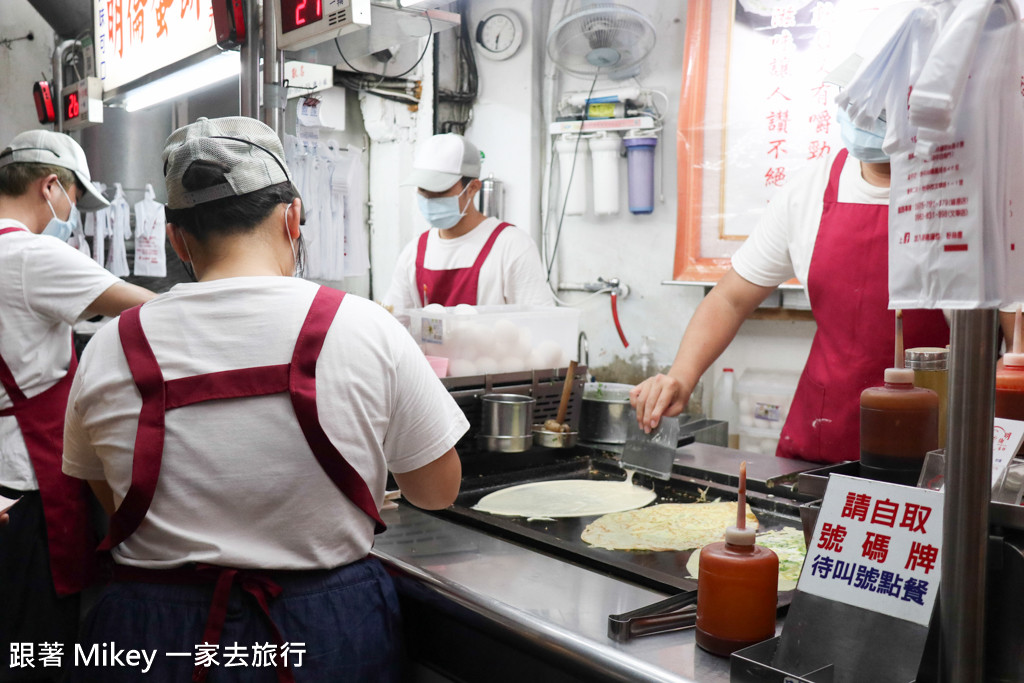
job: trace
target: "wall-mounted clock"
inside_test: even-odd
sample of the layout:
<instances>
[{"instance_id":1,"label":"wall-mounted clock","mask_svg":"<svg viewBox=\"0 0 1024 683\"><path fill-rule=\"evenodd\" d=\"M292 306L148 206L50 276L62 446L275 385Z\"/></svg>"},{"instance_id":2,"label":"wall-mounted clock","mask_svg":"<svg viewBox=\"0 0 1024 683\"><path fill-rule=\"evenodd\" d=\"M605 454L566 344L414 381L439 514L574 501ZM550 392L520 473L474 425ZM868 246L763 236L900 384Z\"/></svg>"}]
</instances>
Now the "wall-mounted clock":
<instances>
[{"instance_id":1,"label":"wall-mounted clock","mask_svg":"<svg viewBox=\"0 0 1024 683\"><path fill-rule=\"evenodd\" d=\"M484 15L477 25L475 37L481 56L494 60L502 60L507 59L515 54L521 46L524 36L524 30L522 21L516 13L509 9L495 9Z\"/></svg>"}]
</instances>

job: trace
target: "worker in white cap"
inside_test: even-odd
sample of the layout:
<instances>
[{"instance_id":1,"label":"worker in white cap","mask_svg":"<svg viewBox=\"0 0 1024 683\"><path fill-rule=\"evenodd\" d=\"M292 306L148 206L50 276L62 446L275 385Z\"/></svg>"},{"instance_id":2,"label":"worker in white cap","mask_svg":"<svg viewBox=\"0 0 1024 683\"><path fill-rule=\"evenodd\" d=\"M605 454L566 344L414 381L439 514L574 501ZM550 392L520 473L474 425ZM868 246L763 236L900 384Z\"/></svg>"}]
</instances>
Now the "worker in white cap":
<instances>
[{"instance_id":1,"label":"worker in white cap","mask_svg":"<svg viewBox=\"0 0 1024 683\"><path fill-rule=\"evenodd\" d=\"M0 526L0 645L5 657L14 643L63 642L69 647L75 642L79 615L79 592L91 581L96 540L89 527L87 486L61 472L62 431L68 393L76 367L71 326L78 320L100 314L111 316L154 297L150 291L124 282L67 243L79 210L96 210L109 204L92 183L83 149L69 136L44 130L34 130L18 134L0 154L0 496L18 501L7 514L7 523ZM56 680L62 673L59 666L42 673Z\"/></svg>"},{"instance_id":2,"label":"worker in white cap","mask_svg":"<svg viewBox=\"0 0 1024 683\"><path fill-rule=\"evenodd\" d=\"M389 470L408 502L435 510L452 504L461 483L461 465L454 446L469 424L407 331L391 315L370 301L298 278L301 205L277 135L267 125L245 116L196 121L169 136L163 152L169 239L180 258L193 264L197 282L182 283L98 332L71 389L65 432L64 472L90 481L111 514L110 533L100 546L111 551L114 577L83 624L83 649L107 644L159 653L148 675L158 681L215 680L276 681L396 681L401 661L397 594L381 562L369 555L375 533L385 529L381 513ZM221 655L208 662L164 655L192 651L200 642L221 653L242 646L241 661L252 664L257 643L270 648L276 668L228 669ZM140 671L94 660L72 672L72 681L137 681Z\"/></svg>"},{"instance_id":3,"label":"worker in white cap","mask_svg":"<svg viewBox=\"0 0 1024 683\"><path fill-rule=\"evenodd\" d=\"M449 133L432 136L418 146L414 160L414 170L403 184L417 186L419 210L431 227L403 249L398 259L392 284L381 303L394 309L420 308L430 304L452 306L460 304L479 305L521 304L526 305L553 305L553 298L545 277L536 245L527 233L506 222L482 214L473 202L480 189L481 155L475 146L461 135Z\"/></svg>"}]
</instances>

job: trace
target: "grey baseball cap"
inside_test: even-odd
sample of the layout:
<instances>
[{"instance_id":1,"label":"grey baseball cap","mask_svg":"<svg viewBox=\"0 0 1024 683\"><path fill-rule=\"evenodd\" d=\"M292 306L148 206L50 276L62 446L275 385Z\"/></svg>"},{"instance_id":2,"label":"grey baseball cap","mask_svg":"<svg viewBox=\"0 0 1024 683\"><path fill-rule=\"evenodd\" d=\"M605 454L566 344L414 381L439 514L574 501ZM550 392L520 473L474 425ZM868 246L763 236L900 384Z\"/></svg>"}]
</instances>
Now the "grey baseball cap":
<instances>
[{"instance_id":1,"label":"grey baseball cap","mask_svg":"<svg viewBox=\"0 0 1024 683\"><path fill-rule=\"evenodd\" d=\"M479 178L481 169L481 154L477 147L460 135L453 133L433 135L418 146L414 158L413 171L401 185L413 185L430 192L442 192L450 188L463 177Z\"/></svg>"},{"instance_id":2,"label":"grey baseball cap","mask_svg":"<svg viewBox=\"0 0 1024 683\"><path fill-rule=\"evenodd\" d=\"M18 134L0 154L0 167L15 163L33 163L61 167L70 170L86 191L76 204L79 209L85 211L95 211L109 206L109 202L93 184L84 151L78 143L68 135L47 130L30 130Z\"/></svg>"},{"instance_id":3,"label":"grey baseball cap","mask_svg":"<svg viewBox=\"0 0 1024 683\"><path fill-rule=\"evenodd\" d=\"M166 141L162 156L169 209L182 209L228 197L243 195L285 182L291 183L293 179L285 163L283 145L273 129L256 119L238 116L213 119L202 118L173 132ZM190 166L197 160L221 164L229 170L225 172L226 182L212 187L189 191L182 186L182 178Z\"/></svg>"}]
</instances>

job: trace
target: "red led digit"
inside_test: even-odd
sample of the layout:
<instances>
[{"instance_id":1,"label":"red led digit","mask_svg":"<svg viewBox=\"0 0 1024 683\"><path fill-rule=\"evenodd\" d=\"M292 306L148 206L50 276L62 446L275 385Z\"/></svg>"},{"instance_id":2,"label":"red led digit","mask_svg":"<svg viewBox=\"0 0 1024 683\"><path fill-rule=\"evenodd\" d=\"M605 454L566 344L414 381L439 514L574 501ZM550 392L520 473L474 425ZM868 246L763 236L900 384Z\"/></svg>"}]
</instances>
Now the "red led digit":
<instances>
[{"instance_id":1,"label":"red led digit","mask_svg":"<svg viewBox=\"0 0 1024 683\"><path fill-rule=\"evenodd\" d=\"M70 93L68 99L67 113L66 118L71 119L76 118L79 114L79 106L77 93Z\"/></svg>"},{"instance_id":2,"label":"red led digit","mask_svg":"<svg viewBox=\"0 0 1024 683\"><path fill-rule=\"evenodd\" d=\"M306 18L301 15L302 11L306 6L307 0L302 0L297 3L295 13L296 22L296 26L300 26L306 23Z\"/></svg>"}]
</instances>

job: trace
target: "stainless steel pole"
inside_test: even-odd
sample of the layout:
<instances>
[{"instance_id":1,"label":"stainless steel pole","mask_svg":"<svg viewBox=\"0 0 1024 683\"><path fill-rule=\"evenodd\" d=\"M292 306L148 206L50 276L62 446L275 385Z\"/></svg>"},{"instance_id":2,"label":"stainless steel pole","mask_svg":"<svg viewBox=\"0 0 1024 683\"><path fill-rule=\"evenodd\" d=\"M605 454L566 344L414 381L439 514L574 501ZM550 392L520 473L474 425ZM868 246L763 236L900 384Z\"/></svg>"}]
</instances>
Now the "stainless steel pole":
<instances>
[{"instance_id":1,"label":"stainless steel pole","mask_svg":"<svg viewBox=\"0 0 1024 683\"><path fill-rule=\"evenodd\" d=\"M80 43L75 40L64 40L55 47L52 57L53 81L54 91L52 95L55 117L54 128L56 132L63 132L63 125L64 119L61 92L64 86L63 77L63 58L66 51Z\"/></svg>"},{"instance_id":2,"label":"stainless steel pole","mask_svg":"<svg viewBox=\"0 0 1024 683\"><path fill-rule=\"evenodd\" d=\"M281 138L283 133L282 89L283 79L283 54L277 49L276 34L276 2L269 0L264 0L263 5L263 103L261 111L261 120L274 130Z\"/></svg>"},{"instance_id":3,"label":"stainless steel pole","mask_svg":"<svg viewBox=\"0 0 1024 683\"><path fill-rule=\"evenodd\" d=\"M258 0L245 0L244 5L246 39L240 50L241 67L240 78L240 112L242 116L258 118L259 114L260 86L260 64L261 46L259 27Z\"/></svg>"},{"instance_id":4,"label":"stainless steel pole","mask_svg":"<svg viewBox=\"0 0 1024 683\"><path fill-rule=\"evenodd\" d=\"M997 312L993 310L953 311L952 324L949 405L946 460L940 618L941 627L939 681L951 683L984 680L985 607L988 530L988 511L991 494L991 462L995 383Z\"/></svg>"}]
</instances>

